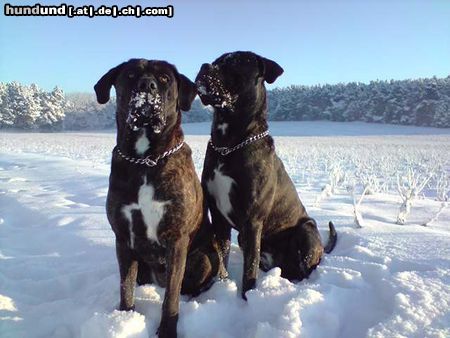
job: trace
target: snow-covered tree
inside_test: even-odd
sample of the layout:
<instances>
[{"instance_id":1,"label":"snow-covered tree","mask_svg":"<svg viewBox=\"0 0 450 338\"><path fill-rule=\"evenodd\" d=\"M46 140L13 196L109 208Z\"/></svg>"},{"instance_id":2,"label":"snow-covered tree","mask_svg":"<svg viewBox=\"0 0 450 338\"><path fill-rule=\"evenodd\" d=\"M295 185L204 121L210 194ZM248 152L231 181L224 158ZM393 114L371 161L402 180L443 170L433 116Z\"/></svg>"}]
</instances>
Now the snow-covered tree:
<instances>
[{"instance_id":1,"label":"snow-covered tree","mask_svg":"<svg viewBox=\"0 0 450 338\"><path fill-rule=\"evenodd\" d=\"M62 90L56 87L53 91L48 93L42 90L35 84L28 86L23 85L17 82L0 83L0 128L37 129L53 129L58 126L61 126L61 122L64 117L64 111L66 108L66 101Z\"/></svg>"},{"instance_id":2,"label":"snow-covered tree","mask_svg":"<svg viewBox=\"0 0 450 338\"><path fill-rule=\"evenodd\" d=\"M2 83L0 83L0 128L3 127L12 126L14 123L15 116L10 106L10 101L8 84Z\"/></svg>"},{"instance_id":3,"label":"snow-covered tree","mask_svg":"<svg viewBox=\"0 0 450 338\"><path fill-rule=\"evenodd\" d=\"M41 129L51 130L60 129L62 128L62 123L65 117L65 112L67 104L66 99L63 92L59 87L55 87L52 92L46 93L41 93L41 102L42 112L38 122Z\"/></svg>"},{"instance_id":4,"label":"snow-covered tree","mask_svg":"<svg viewBox=\"0 0 450 338\"><path fill-rule=\"evenodd\" d=\"M358 83L307 86L295 85L284 88L278 88L268 91L267 95L270 120L299 120L363 121L370 122L441 127L450 128L450 76L443 79L438 78L396 81L373 81L368 84ZM64 98L63 92L57 88L50 92L44 92L35 85L25 86L13 81L12 83L0 84L0 128L55 129L63 127L68 130L115 128L115 100L113 97L106 105L99 105L93 93L73 93ZM183 114L182 122L190 122L211 121L211 114L198 99L193 102L191 110Z\"/></svg>"},{"instance_id":5,"label":"snow-covered tree","mask_svg":"<svg viewBox=\"0 0 450 338\"><path fill-rule=\"evenodd\" d=\"M412 206L413 202L425 187L433 176L433 172L424 173L420 173L416 170L409 166L408 166L406 174L402 175L397 175L397 190L402 200L402 204L401 204L397 218L397 224L404 225L411 211Z\"/></svg>"},{"instance_id":6,"label":"snow-covered tree","mask_svg":"<svg viewBox=\"0 0 450 338\"><path fill-rule=\"evenodd\" d=\"M106 104L102 105L98 104L94 94L86 93L75 93L67 95L68 104L65 112L64 129L69 130L77 130L88 129L92 130L105 129L111 129L115 127L115 111L116 109L115 98L113 98Z\"/></svg>"},{"instance_id":7,"label":"snow-covered tree","mask_svg":"<svg viewBox=\"0 0 450 338\"><path fill-rule=\"evenodd\" d=\"M433 125L437 127L450 127L450 98L447 97L445 100L442 100L438 102L435 108L433 119Z\"/></svg>"},{"instance_id":8,"label":"snow-covered tree","mask_svg":"<svg viewBox=\"0 0 450 338\"><path fill-rule=\"evenodd\" d=\"M8 87L8 99L9 99L7 112L14 115L14 121L13 125L15 128L30 129L37 129L37 125L36 122L40 115L41 111L39 103L36 99L34 94L35 87L28 86L24 86L16 82L12 82Z\"/></svg>"},{"instance_id":9,"label":"snow-covered tree","mask_svg":"<svg viewBox=\"0 0 450 338\"><path fill-rule=\"evenodd\" d=\"M448 205L448 202L450 194L450 174L446 170L442 170L438 176L437 174L436 183L436 200L440 202L440 206L437 212L429 218L429 219L422 223L423 226L429 226L438 219L441 214Z\"/></svg>"},{"instance_id":10,"label":"snow-covered tree","mask_svg":"<svg viewBox=\"0 0 450 338\"><path fill-rule=\"evenodd\" d=\"M426 79L394 81L373 81L368 84L356 83L316 86L292 86L285 88L277 88L268 92L269 108L269 118L273 120L312 120L323 119L335 121L359 121L413 125L418 125L442 127L450 127L450 113L448 108L450 104L450 77L443 79L432 78Z\"/></svg>"}]
</instances>

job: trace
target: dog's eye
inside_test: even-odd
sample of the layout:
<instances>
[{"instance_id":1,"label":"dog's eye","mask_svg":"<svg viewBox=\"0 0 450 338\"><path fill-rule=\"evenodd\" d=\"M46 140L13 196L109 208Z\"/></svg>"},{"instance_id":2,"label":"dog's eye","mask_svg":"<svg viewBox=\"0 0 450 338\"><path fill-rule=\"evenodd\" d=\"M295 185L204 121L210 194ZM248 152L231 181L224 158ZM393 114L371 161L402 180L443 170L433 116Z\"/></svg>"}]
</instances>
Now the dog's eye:
<instances>
[{"instance_id":1,"label":"dog's eye","mask_svg":"<svg viewBox=\"0 0 450 338\"><path fill-rule=\"evenodd\" d=\"M133 73L129 73L128 76L129 79L133 79L135 76L135 74Z\"/></svg>"},{"instance_id":2,"label":"dog's eye","mask_svg":"<svg viewBox=\"0 0 450 338\"><path fill-rule=\"evenodd\" d=\"M159 77L159 81L164 84L168 83L169 81L169 77L166 75L162 75Z\"/></svg>"}]
</instances>

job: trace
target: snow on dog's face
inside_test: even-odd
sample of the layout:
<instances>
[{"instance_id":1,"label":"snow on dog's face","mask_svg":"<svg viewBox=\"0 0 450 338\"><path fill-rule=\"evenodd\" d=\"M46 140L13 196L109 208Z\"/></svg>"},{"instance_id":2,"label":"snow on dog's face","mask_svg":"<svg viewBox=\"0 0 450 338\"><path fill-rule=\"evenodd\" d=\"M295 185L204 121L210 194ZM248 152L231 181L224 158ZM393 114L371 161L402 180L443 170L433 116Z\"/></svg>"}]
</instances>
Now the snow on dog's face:
<instances>
[{"instance_id":1,"label":"snow on dog's face","mask_svg":"<svg viewBox=\"0 0 450 338\"><path fill-rule=\"evenodd\" d=\"M141 90L133 91L128 106L128 115L126 122L131 129L136 131L143 127L150 125L155 134L159 134L164 127L166 122L166 115L165 117L161 95L158 93L153 93Z\"/></svg>"},{"instance_id":2,"label":"snow on dog's face","mask_svg":"<svg viewBox=\"0 0 450 338\"><path fill-rule=\"evenodd\" d=\"M283 70L277 63L250 52L234 52L222 55L211 64L203 64L196 78L196 82L200 98L205 105L210 105L221 111L233 112L238 108L252 105L264 99L260 94L263 92L264 86L263 82L273 83L278 76L282 74Z\"/></svg>"},{"instance_id":3,"label":"snow on dog's face","mask_svg":"<svg viewBox=\"0 0 450 338\"><path fill-rule=\"evenodd\" d=\"M196 80L198 93L204 105L210 105L217 108L227 108L233 111L234 105L238 97L238 94L233 94L225 87L223 78L217 65L204 64Z\"/></svg>"},{"instance_id":4,"label":"snow on dog's face","mask_svg":"<svg viewBox=\"0 0 450 338\"><path fill-rule=\"evenodd\" d=\"M156 134L161 133L167 125L173 125L177 120L180 109L185 111L189 110L196 93L195 84L178 72L174 66L164 61L160 61L140 59L132 59L112 69L102 77L94 87L97 95L98 103L106 103L109 99L110 87L114 85L117 97L117 121L119 126L125 125L133 131L137 131L144 127Z\"/></svg>"}]
</instances>

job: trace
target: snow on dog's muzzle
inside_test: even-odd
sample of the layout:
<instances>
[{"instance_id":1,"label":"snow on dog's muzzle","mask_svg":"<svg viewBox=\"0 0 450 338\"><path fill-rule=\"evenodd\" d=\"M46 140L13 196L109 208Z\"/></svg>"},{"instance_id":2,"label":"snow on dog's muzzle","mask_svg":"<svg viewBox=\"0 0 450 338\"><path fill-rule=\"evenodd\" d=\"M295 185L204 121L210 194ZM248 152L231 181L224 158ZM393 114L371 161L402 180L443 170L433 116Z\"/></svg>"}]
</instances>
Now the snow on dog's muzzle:
<instances>
[{"instance_id":1,"label":"snow on dog's muzzle","mask_svg":"<svg viewBox=\"0 0 450 338\"><path fill-rule=\"evenodd\" d=\"M161 132L165 125L166 121L165 117L163 113L161 96L157 93L155 94L139 91L137 92L133 92L128 106L128 114L126 122L131 129L135 131L147 126L152 126L153 132L157 134Z\"/></svg>"},{"instance_id":2,"label":"snow on dog's muzzle","mask_svg":"<svg viewBox=\"0 0 450 338\"><path fill-rule=\"evenodd\" d=\"M201 100L204 105L210 105L214 107L223 108L228 107L226 108L232 109L237 98L237 95L232 95L229 91L225 89L218 73L218 67L214 65L204 64L201 69L196 79L196 83L198 90L198 94Z\"/></svg>"}]
</instances>

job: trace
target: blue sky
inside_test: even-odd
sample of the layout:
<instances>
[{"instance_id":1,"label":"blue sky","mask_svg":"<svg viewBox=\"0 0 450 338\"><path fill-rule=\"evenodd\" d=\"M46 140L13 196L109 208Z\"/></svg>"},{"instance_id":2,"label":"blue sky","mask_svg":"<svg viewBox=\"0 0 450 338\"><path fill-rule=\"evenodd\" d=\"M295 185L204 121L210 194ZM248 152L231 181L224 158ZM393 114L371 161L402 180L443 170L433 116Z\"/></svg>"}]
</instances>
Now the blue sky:
<instances>
[{"instance_id":1,"label":"blue sky","mask_svg":"<svg viewBox=\"0 0 450 338\"><path fill-rule=\"evenodd\" d=\"M367 82L378 79L400 79L450 75L450 1L414 0L342 1L282 1L262 0L240 1L203 1L171 0L125 1L96 0L91 3L96 6L116 4L122 6L130 4L146 6L173 5L175 10L174 18L157 17L126 18L4 17L0 17L0 81L17 81L28 84L33 82L47 90L57 85L67 91L90 91L101 75L119 63L133 57L164 59L176 65L180 72L193 79L202 63L212 61L223 53L238 50L250 50L277 61L286 71L271 87L298 84L308 85L356 81ZM36 2L11 0L12 5L34 4ZM66 4L83 5L87 1L67 0ZM40 0L41 5L61 4L55 1Z\"/></svg>"}]
</instances>

